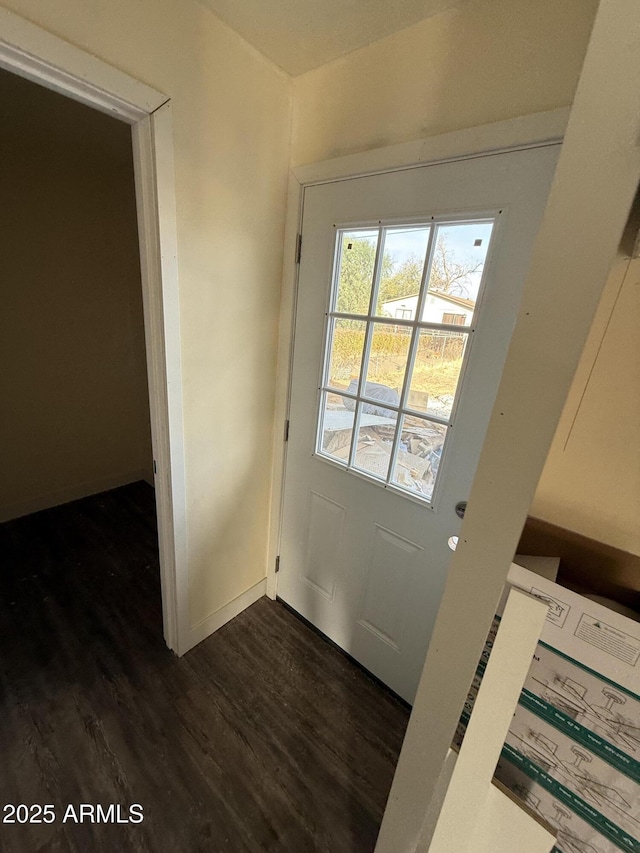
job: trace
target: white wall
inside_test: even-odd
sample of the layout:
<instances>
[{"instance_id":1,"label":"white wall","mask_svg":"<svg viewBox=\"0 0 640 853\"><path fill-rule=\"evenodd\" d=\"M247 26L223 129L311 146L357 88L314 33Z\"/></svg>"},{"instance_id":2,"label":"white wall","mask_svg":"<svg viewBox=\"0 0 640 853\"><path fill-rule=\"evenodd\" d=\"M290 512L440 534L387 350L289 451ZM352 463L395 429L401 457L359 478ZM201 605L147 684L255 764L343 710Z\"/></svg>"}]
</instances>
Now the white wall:
<instances>
[{"instance_id":1,"label":"white wall","mask_svg":"<svg viewBox=\"0 0 640 853\"><path fill-rule=\"evenodd\" d=\"M290 80L193 0L55 0L4 0L4 6L163 92L173 101L180 302L182 343L187 505L186 525L190 584L190 621L195 625L265 576L276 345L290 123Z\"/></svg>"},{"instance_id":2,"label":"white wall","mask_svg":"<svg viewBox=\"0 0 640 853\"><path fill-rule=\"evenodd\" d=\"M459 11L448 11L294 79L295 102L292 147L292 163L296 165L568 105L572 99L597 4L591 0L471 0Z\"/></svg>"},{"instance_id":3,"label":"white wall","mask_svg":"<svg viewBox=\"0 0 640 853\"><path fill-rule=\"evenodd\" d=\"M0 148L2 161L0 247L2 270L0 281L0 397L2 404L0 423L0 521L143 478L153 479L133 165L130 128L124 124L9 73L0 70Z\"/></svg>"}]
</instances>

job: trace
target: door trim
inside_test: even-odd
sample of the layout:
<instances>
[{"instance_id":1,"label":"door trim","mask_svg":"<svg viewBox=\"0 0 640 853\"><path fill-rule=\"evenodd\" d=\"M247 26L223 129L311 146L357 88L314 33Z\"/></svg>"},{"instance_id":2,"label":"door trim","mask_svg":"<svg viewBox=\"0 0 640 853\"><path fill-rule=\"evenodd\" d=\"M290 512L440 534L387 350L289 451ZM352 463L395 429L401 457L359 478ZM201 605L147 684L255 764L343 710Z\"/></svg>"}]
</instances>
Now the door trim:
<instances>
[{"instance_id":1,"label":"door trim","mask_svg":"<svg viewBox=\"0 0 640 853\"><path fill-rule=\"evenodd\" d=\"M538 146L561 141L568 121L569 109L565 107L456 131L339 157L315 163L293 167L292 171L298 182L303 185L315 184L444 162Z\"/></svg>"},{"instance_id":2,"label":"door trim","mask_svg":"<svg viewBox=\"0 0 640 853\"><path fill-rule=\"evenodd\" d=\"M0 67L119 119L131 126L139 236L153 454L157 470L155 482L158 523L164 637L168 647L181 655L193 645L189 624L185 518L186 510L177 260L177 249L171 105L167 96L86 52L8 11L0 8Z\"/></svg>"},{"instance_id":3,"label":"door trim","mask_svg":"<svg viewBox=\"0 0 640 853\"><path fill-rule=\"evenodd\" d=\"M289 176L285 230L283 276L279 325L280 329L276 381L275 420L267 576L267 595L275 600L277 593L276 559L279 555L286 462L285 426L289 417L290 387L292 367L298 273L297 254L297 236L301 229L305 187L314 185L387 172L561 143L571 110L567 107L471 128L292 168Z\"/></svg>"}]
</instances>

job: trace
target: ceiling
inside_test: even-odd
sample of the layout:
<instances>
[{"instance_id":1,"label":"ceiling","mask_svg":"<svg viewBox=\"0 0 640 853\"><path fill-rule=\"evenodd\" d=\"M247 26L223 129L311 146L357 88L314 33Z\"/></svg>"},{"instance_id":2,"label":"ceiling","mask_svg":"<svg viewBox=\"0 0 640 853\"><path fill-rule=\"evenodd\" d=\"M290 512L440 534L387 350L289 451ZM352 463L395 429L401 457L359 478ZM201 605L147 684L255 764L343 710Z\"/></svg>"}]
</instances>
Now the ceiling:
<instances>
[{"instance_id":1,"label":"ceiling","mask_svg":"<svg viewBox=\"0 0 640 853\"><path fill-rule=\"evenodd\" d=\"M223 21L289 74L296 76L450 8L462 5L462 0L199 0Z\"/></svg>"}]
</instances>

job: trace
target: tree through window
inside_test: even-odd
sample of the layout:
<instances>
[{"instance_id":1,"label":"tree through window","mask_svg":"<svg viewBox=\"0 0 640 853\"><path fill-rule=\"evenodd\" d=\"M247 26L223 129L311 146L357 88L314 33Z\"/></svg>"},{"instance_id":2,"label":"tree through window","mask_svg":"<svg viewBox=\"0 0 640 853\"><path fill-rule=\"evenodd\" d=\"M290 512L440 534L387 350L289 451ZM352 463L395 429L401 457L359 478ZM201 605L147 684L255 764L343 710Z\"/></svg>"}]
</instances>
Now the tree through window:
<instances>
[{"instance_id":1,"label":"tree through window","mask_svg":"<svg viewBox=\"0 0 640 853\"><path fill-rule=\"evenodd\" d=\"M476 220L444 221L366 228L339 229L337 235L330 309L327 315L327 350L324 367L316 451L336 463L358 471L383 484L397 488L431 502L456 403L494 221L486 218Z\"/></svg>"}]
</instances>

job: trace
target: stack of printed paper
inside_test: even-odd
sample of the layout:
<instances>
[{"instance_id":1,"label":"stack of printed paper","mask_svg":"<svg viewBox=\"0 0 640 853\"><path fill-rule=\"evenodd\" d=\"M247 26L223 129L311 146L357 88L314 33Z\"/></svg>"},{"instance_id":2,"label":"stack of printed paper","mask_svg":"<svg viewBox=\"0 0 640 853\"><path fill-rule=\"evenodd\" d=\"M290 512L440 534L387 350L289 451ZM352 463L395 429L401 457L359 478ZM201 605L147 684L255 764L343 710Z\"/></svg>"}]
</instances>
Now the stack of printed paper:
<instances>
[{"instance_id":1,"label":"stack of printed paper","mask_svg":"<svg viewBox=\"0 0 640 853\"><path fill-rule=\"evenodd\" d=\"M495 776L557 831L556 853L640 853L640 624L513 564L508 583L546 601L549 606L547 621L524 686ZM469 695L455 741L461 742L498 626L506 594L506 590Z\"/></svg>"}]
</instances>

